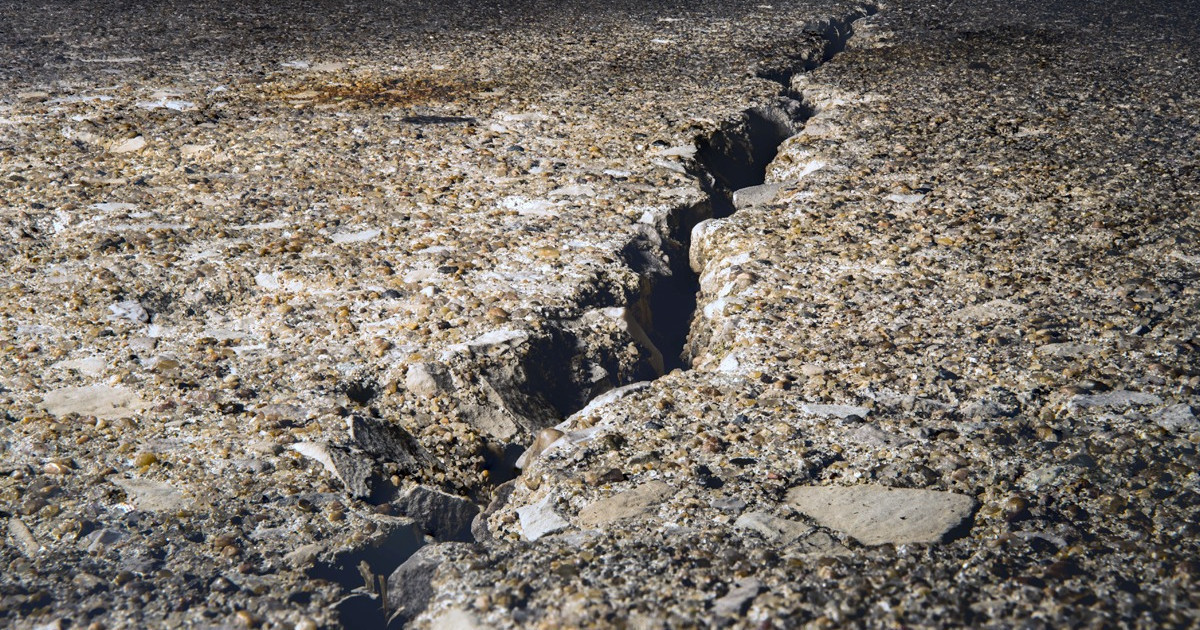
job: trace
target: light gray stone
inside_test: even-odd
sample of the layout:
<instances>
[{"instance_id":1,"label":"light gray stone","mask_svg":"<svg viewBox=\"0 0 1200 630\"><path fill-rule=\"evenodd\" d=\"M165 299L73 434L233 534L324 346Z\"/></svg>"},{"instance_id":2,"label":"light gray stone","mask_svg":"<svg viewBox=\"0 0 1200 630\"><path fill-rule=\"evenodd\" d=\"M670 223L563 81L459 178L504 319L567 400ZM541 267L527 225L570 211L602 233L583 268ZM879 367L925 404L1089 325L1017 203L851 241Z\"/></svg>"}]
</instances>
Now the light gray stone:
<instances>
[{"instance_id":1,"label":"light gray stone","mask_svg":"<svg viewBox=\"0 0 1200 630\"><path fill-rule=\"evenodd\" d=\"M757 206L767 205L776 199L784 184L776 183L768 183L744 188L734 191L733 196L733 203L738 209L742 209Z\"/></svg>"},{"instance_id":2,"label":"light gray stone","mask_svg":"<svg viewBox=\"0 0 1200 630\"><path fill-rule=\"evenodd\" d=\"M800 522L784 518L762 511L754 511L743 514L734 523L734 528L755 531L771 542L799 553L825 556L847 554L848 549L823 530L820 530Z\"/></svg>"},{"instance_id":3,"label":"light gray stone","mask_svg":"<svg viewBox=\"0 0 1200 630\"><path fill-rule=\"evenodd\" d=\"M113 483L123 489L126 493L130 503L138 509L148 511L158 511L165 512L176 511L188 507L191 503L179 490L168 484L150 479L137 479L113 478Z\"/></svg>"},{"instance_id":4,"label":"light gray stone","mask_svg":"<svg viewBox=\"0 0 1200 630\"><path fill-rule=\"evenodd\" d=\"M786 502L824 526L846 533L865 545L925 543L940 542L974 513L977 503L972 497L944 491L894 488L877 485L861 485L846 487L824 486L802 486L793 488L787 493Z\"/></svg>"},{"instance_id":5,"label":"light gray stone","mask_svg":"<svg viewBox=\"0 0 1200 630\"><path fill-rule=\"evenodd\" d=\"M832 417L844 419L853 416L857 416L861 418L866 418L870 412L869 408L860 406L833 404L807 403L799 404L799 409L803 412L811 415L823 417Z\"/></svg>"},{"instance_id":6,"label":"light gray stone","mask_svg":"<svg viewBox=\"0 0 1200 630\"><path fill-rule=\"evenodd\" d=\"M1056 343L1041 345L1037 350L1039 354L1063 358L1077 358L1092 355L1098 352L1100 349L1097 345L1064 342L1066 343Z\"/></svg>"},{"instance_id":7,"label":"light gray stone","mask_svg":"<svg viewBox=\"0 0 1200 630\"><path fill-rule=\"evenodd\" d=\"M416 363L408 367L405 376L405 387L410 391L418 395L426 397L432 397L440 393L451 390L453 386L450 374L441 363Z\"/></svg>"},{"instance_id":8,"label":"light gray stone","mask_svg":"<svg viewBox=\"0 0 1200 630\"><path fill-rule=\"evenodd\" d=\"M71 387L51 391L44 396L42 406L50 413L59 417L72 413L104 419L113 419L131 416L148 406L132 391L123 387L117 387L105 385L92 385L81 387Z\"/></svg>"},{"instance_id":9,"label":"light gray stone","mask_svg":"<svg viewBox=\"0 0 1200 630\"><path fill-rule=\"evenodd\" d=\"M1162 400L1159 396L1147 393L1124 390L1116 390L1097 394L1078 395L1071 398L1067 405L1071 407L1081 409L1108 408L1113 409L1126 408L1132 406L1154 405L1161 404Z\"/></svg>"},{"instance_id":10,"label":"light gray stone","mask_svg":"<svg viewBox=\"0 0 1200 630\"><path fill-rule=\"evenodd\" d=\"M1200 427L1200 420L1198 420L1192 407L1187 404L1176 404L1160 410L1151 415L1151 419L1157 424L1168 431L1195 430Z\"/></svg>"},{"instance_id":11,"label":"light gray stone","mask_svg":"<svg viewBox=\"0 0 1200 630\"><path fill-rule=\"evenodd\" d=\"M78 545L90 553L96 554L104 552L105 550L118 544L127 539L128 535L121 531L110 528L102 528L94 531L79 539Z\"/></svg>"},{"instance_id":12,"label":"light gray stone","mask_svg":"<svg viewBox=\"0 0 1200 630\"><path fill-rule=\"evenodd\" d=\"M109 309L115 318L126 319L135 323L145 323L149 322L150 316L146 309L136 301L122 301L109 306Z\"/></svg>"},{"instance_id":13,"label":"light gray stone","mask_svg":"<svg viewBox=\"0 0 1200 630\"><path fill-rule=\"evenodd\" d=\"M735 528L751 530L760 534L769 540L786 545L795 541L814 531L814 528L806 524L776 516L767 512L760 511L746 512L734 522Z\"/></svg>"},{"instance_id":14,"label":"light gray stone","mask_svg":"<svg viewBox=\"0 0 1200 630\"><path fill-rule=\"evenodd\" d=\"M951 318L965 321L986 322L1015 318L1023 314L1029 307L1003 299L997 299L984 303L965 307L951 314Z\"/></svg>"},{"instance_id":15,"label":"light gray stone","mask_svg":"<svg viewBox=\"0 0 1200 630\"><path fill-rule=\"evenodd\" d=\"M646 515L650 513L674 491L670 485L661 481L650 481L634 489L595 502L581 510L576 520L581 527L601 527L622 520Z\"/></svg>"},{"instance_id":16,"label":"light gray stone","mask_svg":"<svg viewBox=\"0 0 1200 630\"><path fill-rule=\"evenodd\" d=\"M290 446L291 449L322 464L326 470L342 481L348 495L355 498L367 498L371 493L370 479L373 471L373 462L364 454L352 452L347 449L321 442L300 442Z\"/></svg>"},{"instance_id":17,"label":"light gray stone","mask_svg":"<svg viewBox=\"0 0 1200 630\"><path fill-rule=\"evenodd\" d=\"M519 520L523 538L528 541L535 541L543 536L561 531L571 524L553 509L554 495L548 495L539 501L522 507L516 510Z\"/></svg>"},{"instance_id":18,"label":"light gray stone","mask_svg":"<svg viewBox=\"0 0 1200 630\"><path fill-rule=\"evenodd\" d=\"M723 497L712 500L710 504L713 508L729 513L736 514L741 512L747 507L747 503L743 500L737 497Z\"/></svg>"},{"instance_id":19,"label":"light gray stone","mask_svg":"<svg viewBox=\"0 0 1200 630\"><path fill-rule=\"evenodd\" d=\"M713 612L719 616L732 617L740 617L744 615L753 601L764 589L762 582L752 578L746 578L738 581L728 593L714 601Z\"/></svg>"}]
</instances>

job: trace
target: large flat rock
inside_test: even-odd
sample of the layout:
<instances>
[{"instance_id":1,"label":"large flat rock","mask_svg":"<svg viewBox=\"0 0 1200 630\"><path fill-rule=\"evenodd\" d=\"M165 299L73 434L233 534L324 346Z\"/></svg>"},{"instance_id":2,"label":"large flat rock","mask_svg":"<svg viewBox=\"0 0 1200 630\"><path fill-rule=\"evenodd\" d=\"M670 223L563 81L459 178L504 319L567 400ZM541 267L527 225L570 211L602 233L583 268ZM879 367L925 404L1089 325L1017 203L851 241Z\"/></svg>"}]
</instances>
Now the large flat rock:
<instances>
[{"instance_id":1,"label":"large flat rock","mask_svg":"<svg viewBox=\"0 0 1200 630\"><path fill-rule=\"evenodd\" d=\"M845 487L823 486L803 486L790 489L786 497L786 502L824 526L844 532L865 545L928 543L939 543L969 518L978 504L974 498L950 492L914 489L894 488L877 485L862 485Z\"/></svg>"},{"instance_id":2,"label":"large flat rock","mask_svg":"<svg viewBox=\"0 0 1200 630\"><path fill-rule=\"evenodd\" d=\"M93 416L97 418L112 419L130 416L147 406L137 393L129 388L104 385L91 385L87 386L62 388L46 393L41 404L49 413L60 417L73 413L83 416Z\"/></svg>"}]
</instances>

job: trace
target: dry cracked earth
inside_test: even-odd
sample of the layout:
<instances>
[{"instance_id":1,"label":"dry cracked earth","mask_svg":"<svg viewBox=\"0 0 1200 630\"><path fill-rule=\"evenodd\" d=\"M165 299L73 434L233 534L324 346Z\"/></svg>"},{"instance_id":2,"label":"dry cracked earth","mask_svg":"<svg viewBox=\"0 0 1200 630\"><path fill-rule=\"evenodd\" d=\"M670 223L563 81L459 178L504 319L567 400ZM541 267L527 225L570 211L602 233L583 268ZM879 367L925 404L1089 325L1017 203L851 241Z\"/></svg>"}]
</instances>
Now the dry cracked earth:
<instances>
[{"instance_id":1,"label":"dry cracked earth","mask_svg":"<svg viewBox=\"0 0 1200 630\"><path fill-rule=\"evenodd\" d=\"M1200 16L1188 1L839 2L547 2L295 1L33 2L0 4L0 624L17 628L1102 627L1193 627L1200 624L1200 246Z\"/></svg>"}]
</instances>

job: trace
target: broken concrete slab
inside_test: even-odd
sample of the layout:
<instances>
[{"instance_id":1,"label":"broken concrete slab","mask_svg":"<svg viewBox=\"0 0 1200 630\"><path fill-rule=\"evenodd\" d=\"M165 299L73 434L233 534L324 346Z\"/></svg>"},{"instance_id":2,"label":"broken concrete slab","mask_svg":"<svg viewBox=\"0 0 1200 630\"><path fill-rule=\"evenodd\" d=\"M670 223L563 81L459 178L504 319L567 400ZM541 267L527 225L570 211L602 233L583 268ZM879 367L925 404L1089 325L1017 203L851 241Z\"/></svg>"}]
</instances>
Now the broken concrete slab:
<instances>
[{"instance_id":1,"label":"broken concrete slab","mask_svg":"<svg viewBox=\"0 0 1200 630\"><path fill-rule=\"evenodd\" d=\"M780 183L770 183L747 187L734 191L733 196L733 204L739 209L741 209L769 204L777 197L784 185Z\"/></svg>"},{"instance_id":2,"label":"broken concrete slab","mask_svg":"<svg viewBox=\"0 0 1200 630\"><path fill-rule=\"evenodd\" d=\"M745 578L735 583L734 587L730 589L728 593L713 602L713 611L717 616L732 617L740 617L744 615L754 600L765 588L761 581L753 578Z\"/></svg>"},{"instance_id":3,"label":"broken concrete slab","mask_svg":"<svg viewBox=\"0 0 1200 630\"><path fill-rule=\"evenodd\" d=\"M800 410L805 413L821 417L832 417L841 419L845 419L854 416L861 418L866 418L870 412L870 408L862 406L834 404L804 403L799 406Z\"/></svg>"},{"instance_id":4,"label":"broken concrete slab","mask_svg":"<svg viewBox=\"0 0 1200 630\"><path fill-rule=\"evenodd\" d=\"M734 523L734 528L756 532L769 541L776 543L781 548L787 548L799 553L828 556L846 554L850 551L827 532L797 521L780 517L765 511L754 511L743 514Z\"/></svg>"},{"instance_id":5,"label":"broken concrete slab","mask_svg":"<svg viewBox=\"0 0 1200 630\"><path fill-rule=\"evenodd\" d=\"M1163 404L1162 398L1154 394L1124 390L1116 390L1097 394L1084 394L1073 396L1068 402L1068 408L1087 409L1101 408L1118 409L1139 406Z\"/></svg>"},{"instance_id":6,"label":"broken concrete slab","mask_svg":"<svg viewBox=\"0 0 1200 630\"><path fill-rule=\"evenodd\" d=\"M409 391L424 397L431 397L443 392L449 391L453 389L452 379L450 373L443 364L434 362L411 364L405 373L405 386Z\"/></svg>"},{"instance_id":7,"label":"broken concrete slab","mask_svg":"<svg viewBox=\"0 0 1200 630\"><path fill-rule=\"evenodd\" d=\"M1162 428L1171 431L1193 431L1200 427L1200 420L1196 417L1194 408L1187 404L1176 404L1164 408L1152 414L1151 419Z\"/></svg>"}]
</instances>

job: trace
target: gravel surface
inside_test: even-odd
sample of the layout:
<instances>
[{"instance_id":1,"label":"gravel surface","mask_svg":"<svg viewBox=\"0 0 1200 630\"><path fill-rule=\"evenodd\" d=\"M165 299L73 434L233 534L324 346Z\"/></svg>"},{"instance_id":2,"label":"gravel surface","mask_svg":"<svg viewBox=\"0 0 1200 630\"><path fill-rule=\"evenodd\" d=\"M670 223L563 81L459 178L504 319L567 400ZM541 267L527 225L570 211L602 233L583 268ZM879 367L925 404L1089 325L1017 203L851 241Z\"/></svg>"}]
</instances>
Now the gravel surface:
<instances>
[{"instance_id":1,"label":"gravel surface","mask_svg":"<svg viewBox=\"0 0 1200 630\"><path fill-rule=\"evenodd\" d=\"M1200 624L1198 531L1200 175L1200 19L1187 3L965 2L950 5L822 3L320 3L7 3L0 10L0 498L0 623L20 627L498 627L1187 626Z\"/></svg>"}]
</instances>

